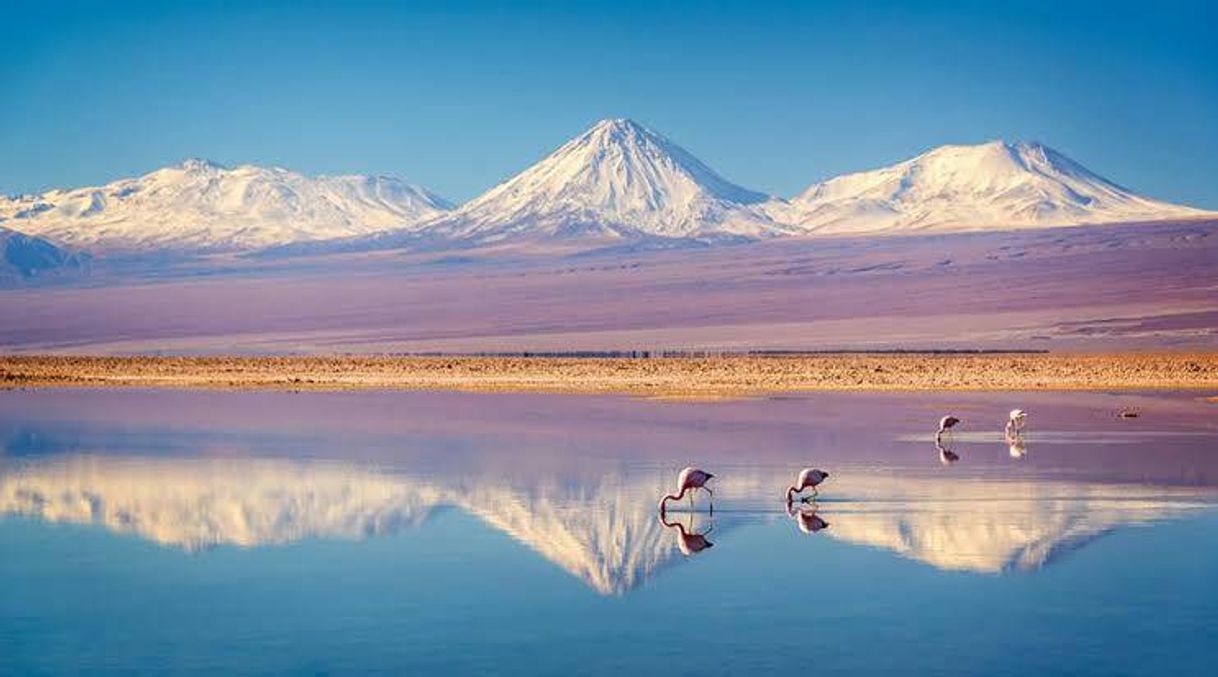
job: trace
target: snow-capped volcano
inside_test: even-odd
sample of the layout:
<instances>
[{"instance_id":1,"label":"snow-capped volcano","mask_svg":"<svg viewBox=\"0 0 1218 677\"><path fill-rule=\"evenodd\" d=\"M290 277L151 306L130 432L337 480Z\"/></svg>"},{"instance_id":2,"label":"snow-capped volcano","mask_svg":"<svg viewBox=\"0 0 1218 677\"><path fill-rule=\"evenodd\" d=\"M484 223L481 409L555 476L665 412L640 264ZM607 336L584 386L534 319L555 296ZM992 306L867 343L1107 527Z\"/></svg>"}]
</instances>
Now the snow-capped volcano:
<instances>
[{"instance_id":1,"label":"snow-capped volcano","mask_svg":"<svg viewBox=\"0 0 1218 677\"><path fill-rule=\"evenodd\" d=\"M284 169L243 165L231 169L205 160L192 159L136 178L119 180L100 187L48 191L42 194L0 199L0 222L22 232L77 246L111 249L244 250L279 244L360 235L406 226L450 210L450 203L421 187L390 177L356 175L312 178Z\"/></svg>"},{"instance_id":2,"label":"snow-capped volcano","mask_svg":"<svg viewBox=\"0 0 1218 677\"><path fill-rule=\"evenodd\" d=\"M772 198L730 183L675 143L629 119L608 119L598 123L533 166L430 225L443 236L483 242L494 242L511 238L583 237L606 238L653 236L673 238L736 235L755 237L782 232L783 227L773 222L759 207Z\"/></svg>"},{"instance_id":3,"label":"snow-capped volcano","mask_svg":"<svg viewBox=\"0 0 1218 677\"><path fill-rule=\"evenodd\" d=\"M841 176L813 185L789 203L774 210L775 218L792 223L811 233L865 233L887 231L957 231L989 228L1022 228L1204 217L1213 213L1144 198L1096 174L1062 154L1039 143L995 141L978 145L953 145L940 147L907 161L876 170Z\"/></svg>"}]
</instances>

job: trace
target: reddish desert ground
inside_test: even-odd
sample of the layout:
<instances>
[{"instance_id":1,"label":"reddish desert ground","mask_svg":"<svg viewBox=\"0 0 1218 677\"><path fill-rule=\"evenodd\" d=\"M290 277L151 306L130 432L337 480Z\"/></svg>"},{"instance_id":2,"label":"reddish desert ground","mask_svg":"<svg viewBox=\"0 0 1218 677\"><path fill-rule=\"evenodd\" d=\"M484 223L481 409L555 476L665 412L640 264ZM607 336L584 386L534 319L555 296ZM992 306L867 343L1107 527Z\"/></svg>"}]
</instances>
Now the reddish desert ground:
<instances>
[{"instance_id":1,"label":"reddish desert ground","mask_svg":"<svg viewBox=\"0 0 1218 677\"><path fill-rule=\"evenodd\" d=\"M106 273L106 261L96 262L94 274L78 285L0 290L0 350L9 353L127 354L301 354L622 350L728 350L1027 349L1057 351L1204 350L1218 347L1218 221L906 237L777 241L694 250L602 253L560 256L513 252L417 253L387 252L284 261L235 259L223 262L224 271L154 277Z\"/></svg>"}]
</instances>

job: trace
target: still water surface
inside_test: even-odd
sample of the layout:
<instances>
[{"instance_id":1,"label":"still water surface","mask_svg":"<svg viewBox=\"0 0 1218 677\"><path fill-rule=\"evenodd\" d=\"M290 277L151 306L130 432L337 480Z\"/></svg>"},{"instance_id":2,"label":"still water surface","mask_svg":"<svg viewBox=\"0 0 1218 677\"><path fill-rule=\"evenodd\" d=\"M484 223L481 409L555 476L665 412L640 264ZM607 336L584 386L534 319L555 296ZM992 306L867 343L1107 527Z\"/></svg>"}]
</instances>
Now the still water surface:
<instances>
[{"instance_id":1,"label":"still water surface","mask_svg":"<svg viewBox=\"0 0 1218 677\"><path fill-rule=\"evenodd\" d=\"M0 394L0 673L154 672L337 673L369 671L493 674L731 674L783 670L832 670L855 674L1209 674L1218 654L1218 406L1190 394L825 394L719 403L656 403L613 397L415 393L290 394L63 390ZM704 494L658 518L655 503L690 462L716 473L713 514ZM809 464L832 471L817 502L787 510L781 496L800 468ZM1016 405L1031 411L1030 429L1014 447L1001 437L1005 413ZM950 411L965 421L944 455L932 435L938 417ZM1136 420L1116 417L1122 407L1140 411Z\"/></svg>"}]
</instances>

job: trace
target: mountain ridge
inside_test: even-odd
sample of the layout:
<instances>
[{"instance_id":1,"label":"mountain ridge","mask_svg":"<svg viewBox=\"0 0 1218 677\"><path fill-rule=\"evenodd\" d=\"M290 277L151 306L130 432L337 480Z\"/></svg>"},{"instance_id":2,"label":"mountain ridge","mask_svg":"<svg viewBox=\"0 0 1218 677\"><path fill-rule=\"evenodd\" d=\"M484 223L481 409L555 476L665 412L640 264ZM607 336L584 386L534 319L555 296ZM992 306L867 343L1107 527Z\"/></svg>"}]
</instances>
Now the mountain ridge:
<instances>
[{"instance_id":1,"label":"mountain ridge","mask_svg":"<svg viewBox=\"0 0 1218 677\"><path fill-rule=\"evenodd\" d=\"M422 220L452 208L452 204L426 189L392 177L362 175L308 176L278 167L261 167L247 164L229 167L205 159L189 158L180 163L157 169L141 176L117 180L101 186L50 190L39 194L0 198L0 225L67 245L113 250L170 250L215 251L249 250L291 242L322 240L369 233Z\"/></svg>"},{"instance_id":2,"label":"mountain ridge","mask_svg":"<svg viewBox=\"0 0 1218 677\"><path fill-rule=\"evenodd\" d=\"M1163 202L1139 195L1039 142L1002 140L941 146L892 165L838 176L815 183L789 200L733 184L673 141L626 117L599 121L534 164L458 207L424 188L393 177L364 175L307 176L283 168L239 165L232 168L200 157L98 187L50 190L41 194L0 198L0 226L78 249L220 251L254 252L286 256L389 249L446 249L506 245L561 245L584 249L688 246L784 237L941 233L1214 218L1218 213Z\"/></svg>"},{"instance_id":3,"label":"mountain ridge","mask_svg":"<svg viewBox=\"0 0 1218 677\"><path fill-rule=\"evenodd\" d=\"M899 231L940 232L994 228L1045 227L1213 216L1208 212L1146 198L1095 173L1065 155L1039 142L995 140L979 144L939 146L905 161L872 170L846 174L813 184L791 200L789 217L810 233L852 234Z\"/></svg>"}]
</instances>

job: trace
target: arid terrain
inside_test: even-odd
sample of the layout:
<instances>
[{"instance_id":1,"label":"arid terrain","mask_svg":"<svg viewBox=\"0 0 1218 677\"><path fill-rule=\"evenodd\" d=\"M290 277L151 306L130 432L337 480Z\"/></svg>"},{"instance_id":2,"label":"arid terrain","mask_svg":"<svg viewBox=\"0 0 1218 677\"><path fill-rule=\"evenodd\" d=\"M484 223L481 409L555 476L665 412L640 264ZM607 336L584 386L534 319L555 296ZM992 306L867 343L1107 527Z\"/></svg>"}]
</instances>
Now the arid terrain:
<instances>
[{"instance_id":1,"label":"arid terrain","mask_svg":"<svg viewBox=\"0 0 1218 677\"><path fill-rule=\"evenodd\" d=\"M123 357L20 356L0 358L0 384L9 387L93 386L100 387L324 390L384 389L619 393L641 396L711 398L813 390L1028 390L1189 389L1218 390L1218 353L1156 354L831 354L817 355L626 358L476 357Z\"/></svg>"},{"instance_id":2,"label":"arid terrain","mask_svg":"<svg viewBox=\"0 0 1218 677\"><path fill-rule=\"evenodd\" d=\"M704 249L563 255L514 252L383 253L287 261L241 259L201 263L196 272L154 277L124 276L96 261L93 274L78 284L0 289L0 352L82 354L346 354L680 350L727 350L1026 349L1060 351L1215 350L1218 340L1218 223L1074 227L1014 232L769 242Z\"/></svg>"}]
</instances>

